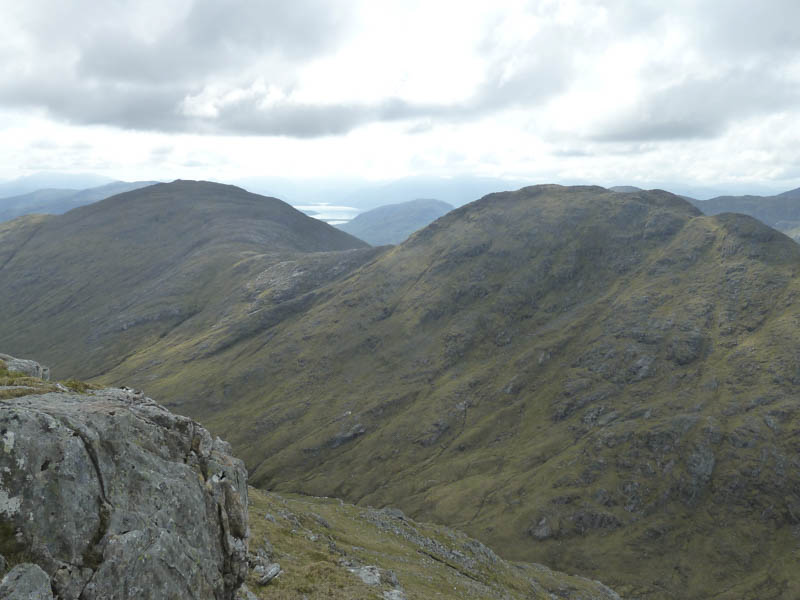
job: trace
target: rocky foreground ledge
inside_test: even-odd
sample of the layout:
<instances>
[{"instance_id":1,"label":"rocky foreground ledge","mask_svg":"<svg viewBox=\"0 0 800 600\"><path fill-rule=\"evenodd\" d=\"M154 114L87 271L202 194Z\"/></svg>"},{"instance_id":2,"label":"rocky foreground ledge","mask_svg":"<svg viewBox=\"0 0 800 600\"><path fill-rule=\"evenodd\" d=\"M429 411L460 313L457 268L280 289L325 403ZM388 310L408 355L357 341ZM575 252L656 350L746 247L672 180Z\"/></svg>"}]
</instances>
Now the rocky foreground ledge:
<instances>
[{"instance_id":1,"label":"rocky foreground ledge","mask_svg":"<svg viewBox=\"0 0 800 600\"><path fill-rule=\"evenodd\" d=\"M5 575L0 586L0 598L105 600L185 598L231 600L247 575L247 476L243 463L231 455L230 446L190 419L173 414L140 393L126 389L102 389L80 394L66 391L27 395L0 401L0 573Z\"/></svg>"}]
</instances>

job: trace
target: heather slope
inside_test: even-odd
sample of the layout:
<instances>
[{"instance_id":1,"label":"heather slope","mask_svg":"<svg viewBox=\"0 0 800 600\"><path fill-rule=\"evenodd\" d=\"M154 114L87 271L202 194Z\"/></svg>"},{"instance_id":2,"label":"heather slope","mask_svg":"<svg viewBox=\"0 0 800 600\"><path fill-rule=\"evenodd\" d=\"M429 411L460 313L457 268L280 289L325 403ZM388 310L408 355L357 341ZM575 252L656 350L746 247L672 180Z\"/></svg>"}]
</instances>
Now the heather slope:
<instances>
[{"instance_id":1,"label":"heather slope","mask_svg":"<svg viewBox=\"0 0 800 600\"><path fill-rule=\"evenodd\" d=\"M287 282L302 280L291 265L263 273L231 307L230 323L176 344L167 338L139 351L104 377L110 381L134 377L231 439L249 466L254 483L270 488L341 497L375 506L397 504L414 516L455 525L498 548L505 557L535 561L602 579L621 591L645 597L736 597L753 593L790 598L799 581L779 558L799 546L792 532L800 505L800 491L791 473L795 465L797 359L800 248L787 237L744 215L703 216L685 200L661 191L619 194L592 187L539 186L487 197L449 213L399 246L379 253L343 278L295 291Z\"/></svg>"},{"instance_id":2,"label":"heather slope","mask_svg":"<svg viewBox=\"0 0 800 600\"><path fill-rule=\"evenodd\" d=\"M750 215L770 226L782 231L796 240L800 240L800 188L772 196L721 196L703 201L692 201L695 205L708 215L714 215L726 212L734 212Z\"/></svg>"},{"instance_id":3,"label":"heather slope","mask_svg":"<svg viewBox=\"0 0 800 600\"><path fill-rule=\"evenodd\" d=\"M160 184L125 193L54 217L24 217L0 226L0 277L0 303L4 308L4 318L0 323L0 337L10 352L40 357L62 375L93 376L110 368L136 349L144 347L185 323L195 332L210 327L217 319L230 289L238 287L242 275L252 263L267 263L293 255L367 247L364 243L324 223L307 217L279 200L251 194L239 188L204 182L179 181L168 184ZM217 306L213 314L205 312L210 305Z\"/></svg>"},{"instance_id":4,"label":"heather slope","mask_svg":"<svg viewBox=\"0 0 800 600\"><path fill-rule=\"evenodd\" d=\"M412 517L451 524L494 547L504 558L522 559L602 580L626 596L648 598L796 598L800 587L791 557L800 547L796 532L800 495L796 473L800 418L795 404L800 338L800 247L782 234L744 215L705 216L683 199L662 191L618 193L596 187L538 186L489 196L448 213L395 248L285 254L265 260L258 252L239 254L214 293L197 315L146 339L134 338L119 364L103 371L100 381L136 384L228 438L245 461L255 484L271 489L341 497L361 504L398 506ZM81 307L66 305L53 315L39 308L29 314L47 327L68 314L81 319ZM211 286L185 279L192 298L203 298ZM66 341L58 339L51 351L67 364ZM103 348L126 339L123 329L107 336ZM89 361L106 352L87 346Z\"/></svg>"}]
</instances>

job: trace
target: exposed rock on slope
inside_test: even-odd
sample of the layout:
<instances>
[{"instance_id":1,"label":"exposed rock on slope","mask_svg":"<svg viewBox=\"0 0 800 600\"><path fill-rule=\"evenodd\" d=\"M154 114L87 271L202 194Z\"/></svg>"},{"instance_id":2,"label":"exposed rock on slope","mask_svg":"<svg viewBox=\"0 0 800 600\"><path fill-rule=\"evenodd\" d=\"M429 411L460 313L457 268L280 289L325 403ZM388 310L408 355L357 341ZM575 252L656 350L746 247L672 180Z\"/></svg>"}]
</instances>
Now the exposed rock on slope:
<instances>
[{"instance_id":1,"label":"exposed rock on slope","mask_svg":"<svg viewBox=\"0 0 800 600\"><path fill-rule=\"evenodd\" d=\"M297 255L268 263L257 257L242 257L216 297L220 309L130 345L121 363L103 375L105 383L130 381L180 407L233 442L252 470L254 482L272 489L338 496L371 506L398 505L411 517L454 525L496 548L505 557L539 562L604 581L626 596L653 598L800 598L800 578L791 557L800 549L797 443L800 421L796 400L800 338L800 245L753 219L740 215L705 216L681 198L659 191L618 194L594 187L539 186L487 197L449 213L393 249ZM27 313L41 325L41 342L63 357L71 350L66 338L43 336L55 320L84 318L81 305L43 303ZM103 339L109 344L126 336L118 331Z\"/></svg>"},{"instance_id":2,"label":"exposed rock on slope","mask_svg":"<svg viewBox=\"0 0 800 600\"><path fill-rule=\"evenodd\" d=\"M53 367L57 377L75 376L84 379L109 369L132 351L175 330L199 331L211 329L222 317L231 291L238 289L250 274L295 256L328 251L367 248L364 242L299 212L280 200L251 194L236 187L205 182L179 181L131 191L54 217L25 217L0 225L0 301L4 318L0 320L0 337L7 353L32 355Z\"/></svg>"},{"instance_id":3,"label":"exposed rock on slope","mask_svg":"<svg viewBox=\"0 0 800 600\"><path fill-rule=\"evenodd\" d=\"M27 376L45 380L49 380L50 376L49 368L41 365L37 362L32 360L15 358L9 355L0 353L0 360L5 363L7 369Z\"/></svg>"},{"instance_id":4,"label":"exposed rock on slope","mask_svg":"<svg viewBox=\"0 0 800 600\"><path fill-rule=\"evenodd\" d=\"M344 598L348 600L426 600L434 597L443 600L507 600L521 598L532 600L620 600L619 595L601 583L553 571L542 565L508 562L477 540L444 526L415 522L396 509L377 509L354 506L331 498L285 497L251 488L249 494L252 532L250 548L267 562L279 562L283 573L266 588L258 587L258 576L251 570L250 589L262 597L289 600Z\"/></svg>"},{"instance_id":5,"label":"exposed rock on slope","mask_svg":"<svg viewBox=\"0 0 800 600\"><path fill-rule=\"evenodd\" d=\"M125 389L106 389L84 394L67 392L28 395L0 402L0 553L11 570L0 588L10 597L51 598L51 590L62 600L141 599L186 598L230 600L247 574L247 497L246 472L241 462L231 456L229 446L186 417L175 416L140 393Z\"/></svg>"},{"instance_id":6,"label":"exposed rock on slope","mask_svg":"<svg viewBox=\"0 0 800 600\"><path fill-rule=\"evenodd\" d=\"M663 191L616 194L600 188L539 186L512 193L495 194L456 210L345 276L295 299L288 318L262 321L262 328L236 329L258 307L256 297L243 295L230 307L232 323L197 336L220 351L185 362L195 344L166 338L136 353L108 375L110 380L137 380L231 439L251 469L252 480L271 489L337 496L375 506L398 505L414 518L449 523L492 545L507 557L534 561L601 579L625 595L653 598L726 598L766 595L790 599L800 595L800 577L782 558L800 549L795 527L800 508L795 441L800 423L795 400L800 339L800 246L748 216L704 216L687 202ZM260 294L265 307L275 307L268 286Z\"/></svg>"},{"instance_id":7,"label":"exposed rock on slope","mask_svg":"<svg viewBox=\"0 0 800 600\"><path fill-rule=\"evenodd\" d=\"M729 212L743 213L758 219L766 224L787 234L797 241L800 241L800 189L795 189L772 196L721 196L705 200L691 200L695 205L706 214L713 215Z\"/></svg>"}]
</instances>

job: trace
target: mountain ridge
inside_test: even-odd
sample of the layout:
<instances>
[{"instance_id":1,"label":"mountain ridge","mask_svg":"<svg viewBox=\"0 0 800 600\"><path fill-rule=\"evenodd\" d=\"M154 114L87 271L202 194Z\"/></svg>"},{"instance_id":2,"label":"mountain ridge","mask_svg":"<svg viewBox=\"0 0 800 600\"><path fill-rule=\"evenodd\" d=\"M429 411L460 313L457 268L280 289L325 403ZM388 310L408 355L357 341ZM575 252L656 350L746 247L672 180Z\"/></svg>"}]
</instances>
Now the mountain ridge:
<instances>
[{"instance_id":1,"label":"mountain ridge","mask_svg":"<svg viewBox=\"0 0 800 600\"><path fill-rule=\"evenodd\" d=\"M27 214L61 214L76 207L92 203L123 192L130 191L159 183L155 181L123 182L120 181L82 190L45 188L17 196L0 198L0 221L6 221Z\"/></svg>"},{"instance_id":2,"label":"mountain ridge","mask_svg":"<svg viewBox=\"0 0 800 600\"><path fill-rule=\"evenodd\" d=\"M791 478L800 419L795 405L800 248L786 236L744 215L705 216L687 201L664 191L615 193L599 187L545 185L492 194L448 213L398 246L305 254L294 252L270 260L244 255L231 269L225 292L215 295L191 321L147 338L102 372L99 382L125 381L143 387L232 441L256 484L270 489L340 497L363 505L398 506L414 518L448 523L498 548L506 558L531 560L605 581L625 596L659 598L796 597L800 583L781 557L798 549L793 515L800 511L800 492Z\"/></svg>"}]
</instances>

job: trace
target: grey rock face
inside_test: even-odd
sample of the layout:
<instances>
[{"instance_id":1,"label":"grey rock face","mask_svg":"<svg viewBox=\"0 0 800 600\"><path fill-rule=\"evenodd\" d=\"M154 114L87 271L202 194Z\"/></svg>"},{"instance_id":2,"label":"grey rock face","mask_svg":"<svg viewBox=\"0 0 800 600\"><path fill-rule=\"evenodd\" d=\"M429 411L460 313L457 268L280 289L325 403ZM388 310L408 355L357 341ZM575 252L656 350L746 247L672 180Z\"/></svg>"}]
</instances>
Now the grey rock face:
<instances>
[{"instance_id":1,"label":"grey rock face","mask_svg":"<svg viewBox=\"0 0 800 600\"><path fill-rule=\"evenodd\" d=\"M46 573L38 565L26 563L15 566L0 582L0 598L7 600L52 600L53 596L51 591L50 580Z\"/></svg>"},{"instance_id":2,"label":"grey rock face","mask_svg":"<svg viewBox=\"0 0 800 600\"><path fill-rule=\"evenodd\" d=\"M62 599L101 600L184 598L231 600L247 573L247 499L246 472L242 462L230 455L230 447L190 419L175 415L143 395L129 390L108 389L88 394L53 393L12 399L0 404L0 553L11 563L34 562L44 571L54 592Z\"/></svg>"},{"instance_id":3,"label":"grey rock face","mask_svg":"<svg viewBox=\"0 0 800 600\"><path fill-rule=\"evenodd\" d=\"M0 353L0 359L5 362L9 370L19 372L32 377L37 377L46 380L50 380L50 369L32 360L21 359Z\"/></svg>"}]
</instances>

